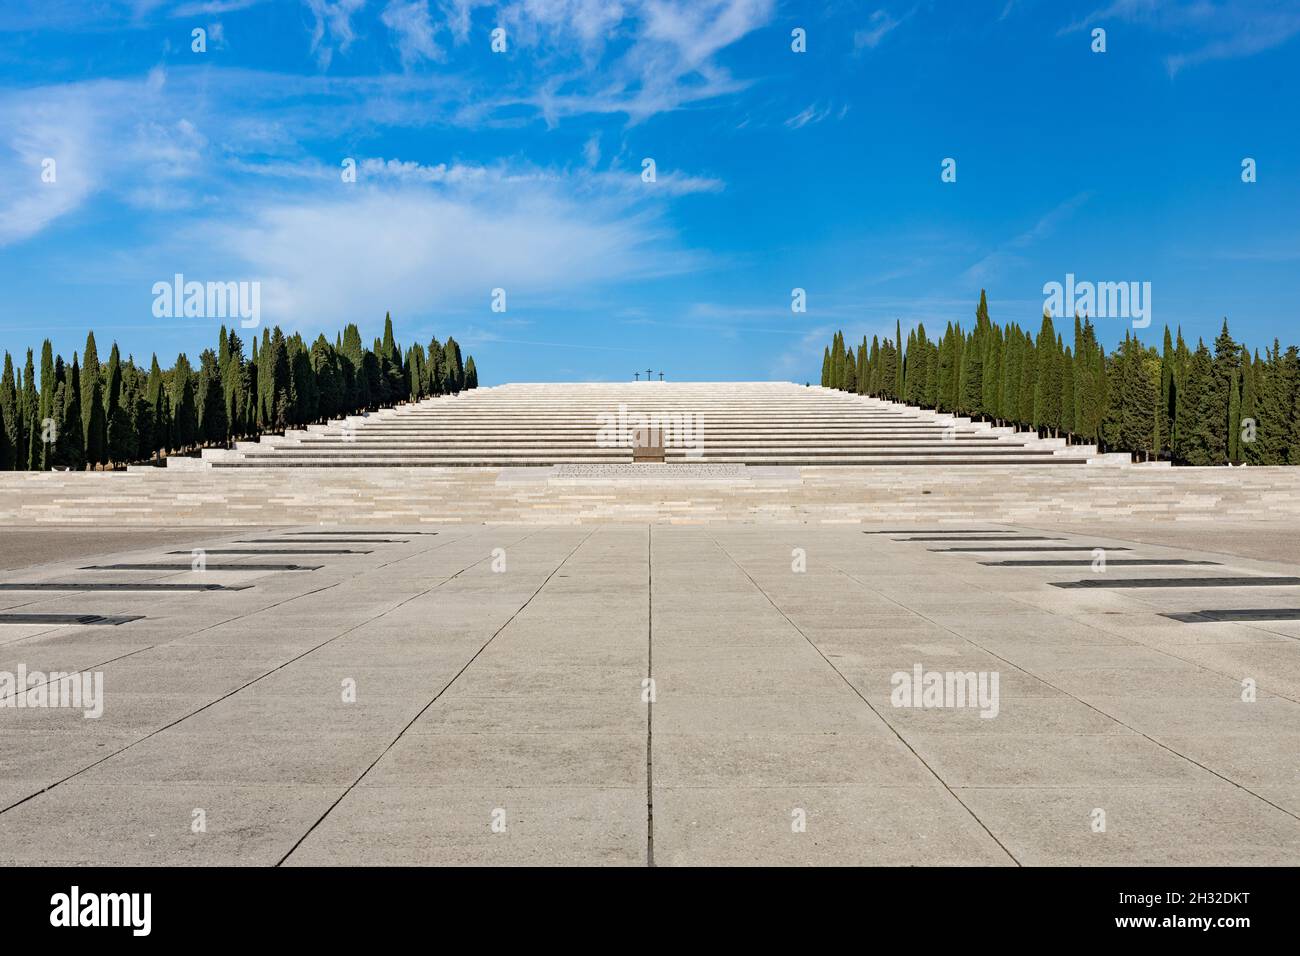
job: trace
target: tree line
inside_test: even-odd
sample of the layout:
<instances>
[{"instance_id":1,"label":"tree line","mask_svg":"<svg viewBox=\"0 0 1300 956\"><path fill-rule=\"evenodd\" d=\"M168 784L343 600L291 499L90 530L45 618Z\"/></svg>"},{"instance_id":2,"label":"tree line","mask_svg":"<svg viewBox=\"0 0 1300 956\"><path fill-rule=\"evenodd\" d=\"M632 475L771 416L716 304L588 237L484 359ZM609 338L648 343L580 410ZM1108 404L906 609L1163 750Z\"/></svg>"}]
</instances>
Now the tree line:
<instances>
[{"instance_id":1,"label":"tree line","mask_svg":"<svg viewBox=\"0 0 1300 956\"><path fill-rule=\"evenodd\" d=\"M1163 349L1146 346L1128 331L1117 349L1106 353L1089 318L1074 316L1073 343L1067 344L1050 314L1044 314L1037 335L1013 323L1005 327L990 321L983 290L971 330L950 322L939 340L930 340L922 323L909 333L904 347L898 322L894 339L864 338L855 352L838 331L824 351L821 385L956 414L1098 446L1101 451L1128 452L1143 460L1162 459L1189 465L1255 464L1266 465L1300 464L1300 356L1295 345L1283 350L1277 340L1261 354L1232 339L1226 319L1211 348L1202 339L1191 349L1181 333L1164 328Z\"/></svg>"},{"instance_id":2,"label":"tree line","mask_svg":"<svg viewBox=\"0 0 1300 956\"><path fill-rule=\"evenodd\" d=\"M391 315L386 316L383 336L366 349L356 324L350 324L330 343L323 334L309 345L298 332L287 337L278 326L250 336L251 355L236 330L221 328L216 349L204 349L196 368L184 352L168 370L160 367L156 354L147 369L122 356L114 342L107 363L101 363L93 330L80 356L75 351L70 364L54 353L48 338L42 345L38 380L31 348L20 371L7 351L0 381L0 470L39 470L114 467L250 438L341 416L478 387L477 370L472 356L464 358L454 338L414 344L404 351L394 338Z\"/></svg>"}]
</instances>

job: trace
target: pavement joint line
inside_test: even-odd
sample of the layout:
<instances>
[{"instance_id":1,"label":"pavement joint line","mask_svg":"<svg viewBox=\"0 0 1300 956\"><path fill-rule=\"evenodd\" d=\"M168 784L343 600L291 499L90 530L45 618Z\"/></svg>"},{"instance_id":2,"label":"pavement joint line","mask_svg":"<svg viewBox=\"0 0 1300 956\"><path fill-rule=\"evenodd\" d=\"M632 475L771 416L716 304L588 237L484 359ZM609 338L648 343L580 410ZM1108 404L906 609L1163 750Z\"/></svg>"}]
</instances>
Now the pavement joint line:
<instances>
[{"instance_id":1,"label":"pavement joint line","mask_svg":"<svg viewBox=\"0 0 1300 956\"><path fill-rule=\"evenodd\" d=\"M446 540L440 536L437 544L432 544L432 546L408 555L388 561L378 565L374 570L382 570L400 562L423 556L437 550L446 543L452 543L466 540L474 536L472 531L467 530L463 535Z\"/></svg>"},{"instance_id":2,"label":"pavement joint line","mask_svg":"<svg viewBox=\"0 0 1300 956\"><path fill-rule=\"evenodd\" d=\"M1261 560L1259 559L1244 558L1239 554L1234 554L1224 551L1215 551L1211 549L1197 548L1198 553L1211 554L1226 559L1225 564L1230 564L1234 561L1239 562L1243 560ZM1166 551L1182 552L1188 550L1176 546L1156 544L1149 544L1135 540L1119 538L1111 538L1107 540L1116 540L1123 541L1127 544L1138 544L1144 547L1156 548ZM1024 525L1027 529L1049 533L1064 533L1058 529L1033 527L1029 525ZM1265 560L1261 563L1269 563L1278 564L1283 562ZM1125 549L1112 548L1111 550L1129 550Z\"/></svg>"},{"instance_id":3,"label":"pavement joint line","mask_svg":"<svg viewBox=\"0 0 1300 956\"><path fill-rule=\"evenodd\" d=\"M332 642L369 622L367 621L345 631L281 664L224 695L181 717L176 720L133 741L122 748L97 760L40 790L8 806L0 808L0 816L15 807L32 799L107 760L118 755L139 743L156 735L197 714L269 675ZM275 608L293 601L329 590L342 584L343 580L305 592L225 620L211 624L167 641L161 641L77 670L71 673L83 673L88 670L103 667L158 647L176 643L204 632ZM444 541L427 550L433 551L466 539L464 538L454 538ZM42 632L37 635L29 635L18 640L29 640L51 632ZM53 682L47 680L44 687ZM390 611L385 611L380 617ZM462 573L458 572L454 577ZM18 643L15 641L6 643Z\"/></svg>"},{"instance_id":4,"label":"pavement joint line","mask_svg":"<svg viewBox=\"0 0 1300 956\"><path fill-rule=\"evenodd\" d=\"M118 750L106 755L27 796L0 809L0 815L34 799L100 764L153 737L210 707L285 666L342 636L340 634L267 672L224 695L173 721L130 742ZM281 605L337 586L337 583L304 593L258 610L201 628L184 636L190 637L208 630ZM71 673L78 674L116 662L173 642L167 641L149 645L96 664L92 664ZM47 680L44 686L48 686L52 681Z\"/></svg>"},{"instance_id":5,"label":"pavement joint line","mask_svg":"<svg viewBox=\"0 0 1300 956\"><path fill-rule=\"evenodd\" d=\"M342 637L399 607L420 595L415 595L371 619L346 630L286 661L229 692L207 703L195 710L131 742L118 750L103 757L6 807L0 808L0 815L39 796L96 766L169 729L243 690L255 683ZM213 628L263 612L300 598L323 592L339 585L342 581L298 595L234 618L205 627L184 636L188 638ZM161 645L176 642L168 641L148 646L99 664L90 665L91 668L98 667L142 653ZM440 586L474 565L470 565L421 594ZM462 539L454 539L429 550L434 550ZM73 673L81 673L89 668L83 668ZM52 682L47 680L46 687ZM482 559L473 564L481 563ZM524 540L531 535L526 535Z\"/></svg>"},{"instance_id":6,"label":"pavement joint line","mask_svg":"<svg viewBox=\"0 0 1300 956\"><path fill-rule=\"evenodd\" d=\"M1166 647L1147 644L1108 628L1104 622L1083 621L1075 618L1067 611L1062 613L1049 612L1070 621L1115 637L1121 637L1133 644L1164 655L1184 664L1189 664L1198 669L1212 675L1238 681L1239 676L1218 671L1201 662L1181 657ZM1144 599L1140 594L1133 594L1126 591L1117 597L1132 601L1151 613L1160 613L1164 610L1163 606ZM1024 599L1014 592L1007 591L1004 597L1033 610L1043 611L1042 607ZM1268 694L1300 704L1300 701L1276 690L1265 688ZM971 638L958 634L963 639L975 643ZM1026 670L1023 672L1037 679L1041 679ZM1182 550L1168 548L1164 550ZM1134 544L1139 542L1128 542Z\"/></svg>"},{"instance_id":7,"label":"pavement joint line","mask_svg":"<svg viewBox=\"0 0 1300 956\"><path fill-rule=\"evenodd\" d=\"M1018 867L1022 865L1016 857L978 816L957 794L954 790L912 746L903 736L852 683L803 630L771 597L730 552L720 544L712 531L707 531L714 544L741 572L768 602L809 645L882 724L907 748L918 761ZM885 598L902 607L906 607L883 593ZM837 573L848 575L837 567L831 566ZM905 608L913 613L920 613L910 608ZM861 586L866 587L849 576Z\"/></svg>"},{"instance_id":8,"label":"pavement joint line","mask_svg":"<svg viewBox=\"0 0 1300 956\"><path fill-rule=\"evenodd\" d=\"M1113 721L1170 753L1247 793L1295 820L1300 821L1300 815L1282 807L1246 786L1212 769L1112 714L1108 713L1084 699L1058 686L1051 681L991 650L975 640L929 618L922 612L916 611L919 615L933 624L966 641L982 651L1031 676L1097 713ZM848 572L835 568L843 575L868 590L873 590Z\"/></svg>"},{"instance_id":9,"label":"pavement joint line","mask_svg":"<svg viewBox=\"0 0 1300 956\"><path fill-rule=\"evenodd\" d=\"M510 624L525 610L572 556L600 529L597 525L589 531L546 577L538 587L510 616L473 654L469 659L425 705L403 727L380 753L302 835L274 865L281 867L329 815L361 782L365 777L397 744L412 726L422 717ZM399 607L441 586L470 568L492 559L491 553L482 558L431 588L402 602ZM548 529L543 526L516 540L511 547ZM395 607L378 616L382 617Z\"/></svg>"}]
</instances>

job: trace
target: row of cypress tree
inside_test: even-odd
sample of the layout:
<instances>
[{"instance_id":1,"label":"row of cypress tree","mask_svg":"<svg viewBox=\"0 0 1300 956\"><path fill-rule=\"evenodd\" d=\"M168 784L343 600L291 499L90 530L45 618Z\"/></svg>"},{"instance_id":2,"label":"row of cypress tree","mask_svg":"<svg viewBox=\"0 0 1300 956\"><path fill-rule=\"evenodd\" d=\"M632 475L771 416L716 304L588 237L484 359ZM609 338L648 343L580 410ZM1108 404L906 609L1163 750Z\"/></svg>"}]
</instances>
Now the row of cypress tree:
<instances>
[{"instance_id":1,"label":"row of cypress tree","mask_svg":"<svg viewBox=\"0 0 1300 956\"><path fill-rule=\"evenodd\" d=\"M863 339L855 353L838 331L824 353L821 385L1009 425L1147 459L1159 458L1190 465L1252 464L1259 465L1300 464L1300 356L1295 345L1283 350L1277 340L1262 355L1233 340L1226 321L1211 348L1200 340L1192 350L1181 334L1165 328L1162 349L1146 346L1128 332L1116 350L1106 353L1089 318L1074 316L1073 345L1066 343L1050 314L1044 314L1036 335L1014 323L1004 327L990 320L983 290L971 330L950 322L938 341L929 339L923 324L910 331L904 348L898 323L894 340Z\"/></svg>"},{"instance_id":2,"label":"row of cypress tree","mask_svg":"<svg viewBox=\"0 0 1300 956\"><path fill-rule=\"evenodd\" d=\"M25 367L17 372L7 351L0 381L0 470L38 470L113 467L236 440L440 394L452 394L478 386L477 372L473 357L464 358L454 338L402 348L394 339L392 319L387 315L383 335L365 349L357 325L349 324L331 344L322 334L309 345L298 332L287 337L278 326L251 337L251 355L245 356L244 342L234 329L221 328L217 348L202 351L197 369L183 352L171 368L162 370L155 354L148 369L136 365L130 355L124 361L115 342L107 363L101 363L93 331L88 335L84 351L69 364L44 341L38 380L31 349L27 350Z\"/></svg>"}]
</instances>

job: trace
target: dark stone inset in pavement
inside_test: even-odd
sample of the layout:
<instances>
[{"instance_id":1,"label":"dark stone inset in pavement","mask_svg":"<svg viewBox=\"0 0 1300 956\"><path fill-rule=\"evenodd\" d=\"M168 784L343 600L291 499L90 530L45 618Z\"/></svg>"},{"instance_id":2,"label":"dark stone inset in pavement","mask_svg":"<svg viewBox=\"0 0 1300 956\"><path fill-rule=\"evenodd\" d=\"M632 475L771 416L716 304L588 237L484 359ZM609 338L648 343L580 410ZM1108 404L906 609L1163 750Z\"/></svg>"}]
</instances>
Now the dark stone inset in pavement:
<instances>
[{"instance_id":1,"label":"dark stone inset in pavement","mask_svg":"<svg viewBox=\"0 0 1300 956\"><path fill-rule=\"evenodd\" d=\"M982 566L1001 567L1049 567L1088 566L1093 563L1091 559L1057 559L1017 560L1008 560L979 562ZM1154 559L1133 558L1129 559L1111 559L1106 562L1108 566L1192 566L1219 565L1219 562L1202 560L1180 559Z\"/></svg>"},{"instance_id":2,"label":"dark stone inset in pavement","mask_svg":"<svg viewBox=\"0 0 1300 956\"><path fill-rule=\"evenodd\" d=\"M1129 548L1098 545L1068 545L1064 546L994 547L955 547L926 549L932 553L979 553L1012 552L1034 553L1041 552L1092 551L1100 548L1108 552L1115 551L1129 551Z\"/></svg>"},{"instance_id":3,"label":"dark stone inset in pavement","mask_svg":"<svg viewBox=\"0 0 1300 956\"><path fill-rule=\"evenodd\" d=\"M372 554L372 550L325 549L197 549L206 554L234 554L267 555L298 554L304 555L319 554ZM167 553L174 555L189 555L194 552L190 551L172 551Z\"/></svg>"},{"instance_id":4,"label":"dark stone inset in pavement","mask_svg":"<svg viewBox=\"0 0 1300 956\"><path fill-rule=\"evenodd\" d=\"M261 564L252 563L224 565L205 564L204 571L318 571L322 565L273 564ZM79 570L93 570L97 571L112 570L147 571L194 571L190 563L120 563L118 564L84 566Z\"/></svg>"},{"instance_id":5,"label":"dark stone inset in pavement","mask_svg":"<svg viewBox=\"0 0 1300 956\"><path fill-rule=\"evenodd\" d=\"M997 541L1001 542L1012 541L1051 541L1064 539L1051 536L1024 536L1012 539L1001 535L984 537L976 536L936 536L901 538L895 541L916 541L920 542L927 541L933 542L942 541Z\"/></svg>"},{"instance_id":6,"label":"dark stone inset in pavement","mask_svg":"<svg viewBox=\"0 0 1300 956\"><path fill-rule=\"evenodd\" d=\"M0 613L0 624L44 624L109 625L114 626L143 619L144 615L125 615L107 616L92 614L28 613Z\"/></svg>"},{"instance_id":7,"label":"dark stone inset in pavement","mask_svg":"<svg viewBox=\"0 0 1300 956\"><path fill-rule=\"evenodd\" d=\"M954 534L1016 534L1015 530L1007 529L967 529L946 528L942 529L905 529L883 530L864 530L863 534L895 534L904 535L908 534L927 535Z\"/></svg>"},{"instance_id":8,"label":"dark stone inset in pavement","mask_svg":"<svg viewBox=\"0 0 1300 956\"><path fill-rule=\"evenodd\" d=\"M143 591L147 592L168 591L235 591L249 589L253 585L233 585L182 583L175 584L134 582L126 583L34 582L32 583L0 583L0 591Z\"/></svg>"},{"instance_id":9,"label":"dark stone inset in pavement","mask_svg":"<svg viewBox=\"0 0 1300 956\"><path fill-rule=\"evenodd\" d=\"M1166 613L1161 615L1184 623L1225 622L1275 621L1289 621L1300 620L1300 608L1280 608L1278 609L1211 609L1192 612Z\"/></svg>"},{"instance_id":10,"label":"dark stone inset in pavement","mask_svg":"<svg viewBox=\"0 0 1300 956\"><path fill-rule=\"evenodd\" d=\"M1264 576L1252 577L1242 576L1237 577L1179 578L1144 578L1109 581L1102 579L1065 582L1053 582L1052 586L1060 588L1178 588L1223 587L1288 586L1300 586L1300 577L1286 576Z\"/></svg>"},{"instance_id":11,"label":"dark stone inset in pavement","mask_svg":"<svg viewBox=\"0 0 1300 956\"><path fill-rule=\"evenodd\" d=\"M351 544L368 543L381 544L410 543L405 540L384 539L324 538L317 538L312 541L313 544ZM233 542L237 544L273 544L296 543L308 543L288 541L284 538L275 538L273 539L246 539Z\"/></svg>"},{"instance_id":12,"label":"dark stone inset in pavement","mask_svg":"<svg viewBox=\"0 0 1300 956\"><path fill-rule=\"evenodd\" d=\"M285 532L286 535L335 535L380 534L427 535L435 535L439 532L427 531L405 531L390 529L374 529L367 531L328 530L294 531Z\"/></svg>"}]
</instances>

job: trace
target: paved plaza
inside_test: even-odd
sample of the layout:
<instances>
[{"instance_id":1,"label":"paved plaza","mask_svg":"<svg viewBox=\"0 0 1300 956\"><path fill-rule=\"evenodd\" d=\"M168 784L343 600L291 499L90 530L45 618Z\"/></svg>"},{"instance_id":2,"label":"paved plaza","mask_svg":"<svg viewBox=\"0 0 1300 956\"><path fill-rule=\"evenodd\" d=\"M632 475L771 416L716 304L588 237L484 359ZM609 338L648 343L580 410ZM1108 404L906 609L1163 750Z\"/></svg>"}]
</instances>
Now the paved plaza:
<instances>
[{"instance_id":1,"label":"paved plaza","mask_svg":"<svg viewBox=\"0 0 1300 956\"><path fill-rule=\"evenodd\" d=\"M1239 865L1300 863L1300 570L1294 545L1276 524L1117 522L1094 529L1065 522L924 521L829 524L368 524L50 529L14 526L0 531L0 673L102 673L102 717L72 707L0 706L0 864L528 864Z\"/></svg>"}]
</instances>

